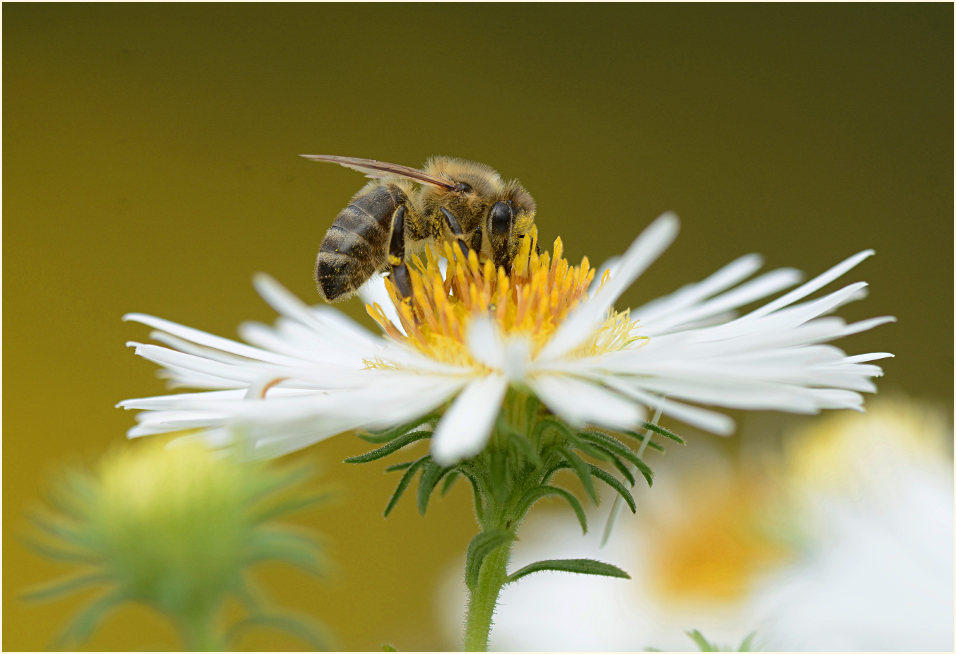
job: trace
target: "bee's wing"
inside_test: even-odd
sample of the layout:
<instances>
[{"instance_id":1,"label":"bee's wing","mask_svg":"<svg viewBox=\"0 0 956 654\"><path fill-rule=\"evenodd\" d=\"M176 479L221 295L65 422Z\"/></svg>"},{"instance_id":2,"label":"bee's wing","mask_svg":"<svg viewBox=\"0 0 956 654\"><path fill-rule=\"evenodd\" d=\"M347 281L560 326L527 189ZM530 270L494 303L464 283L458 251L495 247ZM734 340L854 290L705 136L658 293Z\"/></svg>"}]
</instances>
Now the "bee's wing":
<instances>
[{"instance_id":1,"label":"bee's wing","mask_svg":"<svg viewBox=\"0 0 956 654\"><path fill-rule=\"evenodd\" d=\"M305 155L299 155L310 160L336 163L345 167L364 173L367 177L375 179L386 178L390 176L401 176L422 183L429 184L446 189L453 189L453 184L448 180L433 176L420 170L401 165L369 159L328 155Z\"/></svg>"}]
</instances>

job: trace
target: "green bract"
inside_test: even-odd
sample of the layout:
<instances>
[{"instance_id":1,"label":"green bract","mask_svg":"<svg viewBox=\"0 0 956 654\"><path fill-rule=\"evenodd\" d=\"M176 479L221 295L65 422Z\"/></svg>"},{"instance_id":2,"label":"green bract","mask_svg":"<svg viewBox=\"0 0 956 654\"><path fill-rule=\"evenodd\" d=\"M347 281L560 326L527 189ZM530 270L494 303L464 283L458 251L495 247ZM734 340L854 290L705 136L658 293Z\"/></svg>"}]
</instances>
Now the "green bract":
<instances>
[{"instance_id":1,"label":"green bract","mask_svg":"<svg viewBox=\"0 0 956 654\"><path fill-rule=\"evenodd\" d=\"M572 472L593 502L599 502L594 479L611 487L635 513L637 506L628 487L635 485L635 470L651 485L653 473L632 446L635 442L642 453L645 445L659 451L663 448L650 440L650 431L683 443L681 438L658 426L648 423L645 434L573 429L546 410L534 395L509 389L488 445L476 456L447 467L439 466L430 455L390 466L387 471L404 471L384 511L387 517L417 475L418 479L417 505L423 515L434 490L440 486L443 496L458 479L466 479L473 489L474 507L480 531L467 547L465 578L470 596L465 646L469 651L486 649L493 611L502 587L531 573L546 570L629 578L626 572L612 565L591 559L548 560L535 562L509 574L506 567L520 522L539 500L553 495L569 505L585 533L587 529L586 514L578 498L560 485L558 472L566 469ZM381 447L345 460L351 463L364 463L387 457L420 440L431 438L432 414L382 433L361 435L365 440ZM620 479L601 466L612 468Z\"/></svg>"}]
</instances>

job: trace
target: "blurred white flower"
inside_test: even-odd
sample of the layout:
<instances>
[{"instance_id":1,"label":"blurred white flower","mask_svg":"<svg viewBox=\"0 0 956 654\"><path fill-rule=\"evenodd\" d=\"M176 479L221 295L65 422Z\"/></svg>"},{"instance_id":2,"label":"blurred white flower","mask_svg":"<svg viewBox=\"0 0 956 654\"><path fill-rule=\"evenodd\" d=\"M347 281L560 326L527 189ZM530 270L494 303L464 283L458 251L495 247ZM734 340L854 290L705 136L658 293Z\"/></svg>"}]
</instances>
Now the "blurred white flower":
<instances>
[{"instance_id":1,"label":"blurred white flower","mask_svg":"<svg viewBox=\"0 0 956 654\"><path fill-rule=\"evenodd\" d=\"M696 628L713 641L734 646L755 630L755 647L771 651L947 651L953 648L953 490L952 429L938 413L921 405L899 401L875 402L865 415L839 413L788 437L783 463L763 470L719 468L691 462L684 475L658 474L653 498L634 520L621 520L607 547L601 549L599 532L581 538L560 514L531 516L515 549L512 566L543 558L612 558L633 576L630 582L558 573L505 587L491 645L500 650L639 650L649 647L683 651L696 649L684 632ZM461 616L449 609L463 592L457 572L451 572L438 599L450 637L460 625ZM695 443L681 458L692 457L706 443ZM702 455L713 461L714 451Z\"/></svg>"},{"instance_id":2,"label":"blurred white flower","mask_svg":"<svg viewBox=\"0 0 956 654\"><path fill-rule=\"evenodd\" d=\"M137 354L159 364L174 385L213 390L123 401L120 407L143 410L130 437L203 428L195 437L219 447L239 441L248 457L278 456L347 430L385 428L420 419L452 401L435 429L431 447L434 461L445 466L482 451L508 386L532 391L551 411L573 426L593 424L616 430L633 430L644 418L647 407L660 408L671 417L718 434L731 433L734 424L726 416L683 401L727 407L813 413L832 408L862 409L862 392L876 391L871 379L882 371L868 362L892 355L879 353L850 356L825 342L890 322L889 316L850 324L827 314L864 295L865 282L857 282L814 301L805 299L873 254L863 251L773 301L734 319L732 311L796 284L801 275L793 269L774 270L741 284L762 266L756 254L739 258L704 280L634 310L615 312L612 305L677 236L678 220L666 214L649 226L597 284L585 258L579 267L568 266L558 239L552 255L535 253L535 235L525 239L510 274L446 244L447 272L443 275L434 254L412 266L412 297L400 300L389 283L389 302L369 304L368 310L387 334L374 336L329 307L307 307L265 275L254 281L263 298L282 315L274 327L248 323L239 330L247 343L236 342L150 316L133 313L126 318L154 327L153 338L170 347L134 343Z\"/></svg>"}]
</instances>

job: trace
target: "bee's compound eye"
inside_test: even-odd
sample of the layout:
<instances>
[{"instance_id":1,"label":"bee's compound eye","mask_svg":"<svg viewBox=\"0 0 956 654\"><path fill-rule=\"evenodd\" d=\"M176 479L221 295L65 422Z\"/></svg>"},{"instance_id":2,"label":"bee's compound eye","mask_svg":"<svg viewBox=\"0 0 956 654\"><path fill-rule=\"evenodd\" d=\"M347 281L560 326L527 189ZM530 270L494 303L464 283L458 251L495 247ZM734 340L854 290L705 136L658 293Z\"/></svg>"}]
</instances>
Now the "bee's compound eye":
<instances>
[{"instance_id":1,"label":"bee's compound eye","mask_svg":"<svg viewBox=\"0 0 956 654\"><path fill-rule=\"evenodd\" d=\"M457 182L453 188L453 191L462 193L467 192L472 190L472 187L466 183L462 182Z\"/></svg>"},{"instance_id":2,"label":"bee's compound eye","mask_svg":"<svg viewBox=\"0 0 956 654\"><path fill-rule=\"evenodd\" d=\"M513 224L513 209L508 203L499 201L494 204L491 211L491 229L493 234L498 235L506 235L510 234Z\"/></svg>"}]
</instances>

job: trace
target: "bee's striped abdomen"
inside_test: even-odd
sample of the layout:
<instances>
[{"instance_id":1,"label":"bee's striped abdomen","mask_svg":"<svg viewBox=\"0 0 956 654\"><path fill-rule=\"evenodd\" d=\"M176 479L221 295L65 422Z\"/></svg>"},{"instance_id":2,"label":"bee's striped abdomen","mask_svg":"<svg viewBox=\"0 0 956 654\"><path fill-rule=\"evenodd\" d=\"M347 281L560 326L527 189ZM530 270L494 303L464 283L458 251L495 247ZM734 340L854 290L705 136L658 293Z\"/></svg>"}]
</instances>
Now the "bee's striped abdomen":
<instances>
[{"instance_id":1,"label":"bee's striped abdomen","mask_svg":"<svg viewBox=\"0 0 956 654\"><path fill-rule=\"evenodd\" d=\"M405 203L406 197L403 191L395 185L377 183L360 191L338 215L323 239L316 262L315 276L319 291L327 301L334 301L352 293L385 264L392 217L397 207Z\"/></svg>"}]
</instances>

